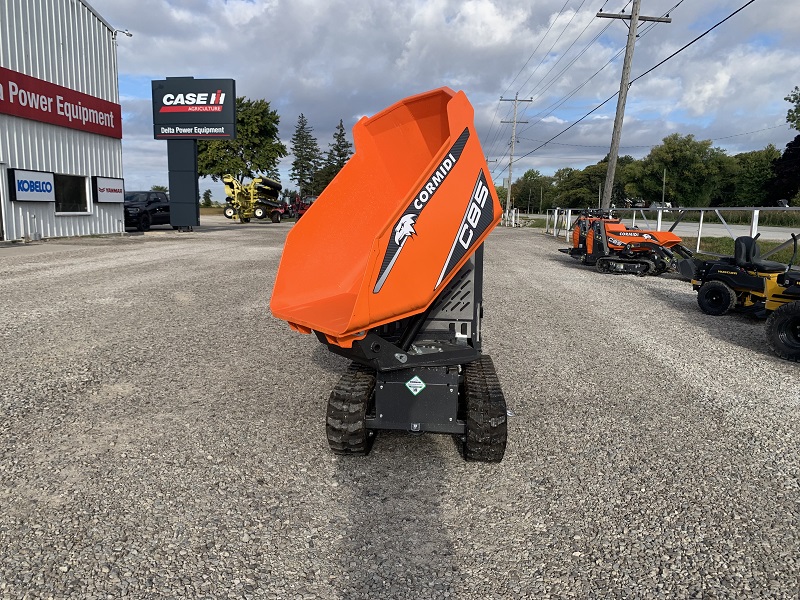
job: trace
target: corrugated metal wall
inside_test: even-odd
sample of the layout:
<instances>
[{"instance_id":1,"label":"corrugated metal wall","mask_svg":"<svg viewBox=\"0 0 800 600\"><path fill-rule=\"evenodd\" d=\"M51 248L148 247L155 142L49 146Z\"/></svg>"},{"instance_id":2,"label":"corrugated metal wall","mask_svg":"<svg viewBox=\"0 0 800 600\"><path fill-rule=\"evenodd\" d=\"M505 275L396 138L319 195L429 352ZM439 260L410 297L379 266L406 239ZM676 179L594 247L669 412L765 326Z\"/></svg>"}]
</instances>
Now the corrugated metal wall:
<instances>
[{"instance_id":1,"label":"corrugated metal wall","mask_svg":"<svg viewBox=\"0 0 800 600\"><path fill-rule=\"evenodd\" d=\"M0 182L0 204L3 212L4 238L8 240L20 239L37 231L45 238L122 232L122 204L100 204L91 202L91 176L122 178L122 149L121 140L0 114L0 163L0 167L45 171L87 177L88 214L56 216L54 203L10 202L6 172ZM0 66L115 103L119 102L115 41L112 29L82 0L0 0Z\"/></svg>"}]
</instances>

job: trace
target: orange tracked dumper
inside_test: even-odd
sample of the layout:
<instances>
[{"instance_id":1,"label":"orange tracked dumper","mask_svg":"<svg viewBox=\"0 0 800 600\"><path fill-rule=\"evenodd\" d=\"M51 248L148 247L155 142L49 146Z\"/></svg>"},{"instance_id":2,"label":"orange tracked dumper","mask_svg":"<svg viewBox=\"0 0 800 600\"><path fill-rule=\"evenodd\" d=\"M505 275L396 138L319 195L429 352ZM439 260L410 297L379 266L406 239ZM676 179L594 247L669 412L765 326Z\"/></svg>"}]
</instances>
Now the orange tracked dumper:
<instances>
[{"instance_id":1,"label":"orange tracked dumper","mask_svg":"<svg viewBox=\"0 0 800 600\"><path fill-rule=\"evenodd\" d=\"M367 454L378 430L400 430L454 434L462 443L465 459L500 462L506 447L506 404L491 358L481 353L483 241L501 218L501 209L473 123L473 110L464 93L442 88L404 99L372 117L361 119L353 128L355 154L288 234L272 295L270 311L300 333L314 333L329 350L353 361L330 395L325 428L331 449L338 454Z\"/></svg>"},{"instance_id":2,"label":"orange tracked dumper","mask_svg":"<svg viewBox=\"0 0 800 600\"><path fill-rule=\"evenodd\" d=\"M669 270L677 270L679 262L677 255L683 259L691 258L692 252L681 245L682 239L671 231L652 231L628 227L610 211L598 209L584 209L576 220L572 228L572 248L558 249L587 265L593 265L600 273L632 273L640 276L649 275L659 275Z\"/></svg>"}]
</instances>

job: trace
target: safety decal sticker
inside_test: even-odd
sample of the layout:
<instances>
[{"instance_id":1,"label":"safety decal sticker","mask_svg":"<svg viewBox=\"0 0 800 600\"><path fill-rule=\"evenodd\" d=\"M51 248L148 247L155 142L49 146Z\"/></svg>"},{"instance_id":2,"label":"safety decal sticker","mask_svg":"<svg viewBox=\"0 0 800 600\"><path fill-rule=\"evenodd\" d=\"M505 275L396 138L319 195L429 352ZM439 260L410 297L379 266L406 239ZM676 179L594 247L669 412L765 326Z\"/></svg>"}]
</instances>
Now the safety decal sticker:
<instances>
[{"instance_id":1,"label":"safety decal sticker","mask_svg":"<svg viewBox=\"0 0 800 600\"><path fill-rule=\"evenodd\" d=\"M405 384L414 396L416 396L426 388L426 384L416 375Z\"/></svg>"}]
</instances>

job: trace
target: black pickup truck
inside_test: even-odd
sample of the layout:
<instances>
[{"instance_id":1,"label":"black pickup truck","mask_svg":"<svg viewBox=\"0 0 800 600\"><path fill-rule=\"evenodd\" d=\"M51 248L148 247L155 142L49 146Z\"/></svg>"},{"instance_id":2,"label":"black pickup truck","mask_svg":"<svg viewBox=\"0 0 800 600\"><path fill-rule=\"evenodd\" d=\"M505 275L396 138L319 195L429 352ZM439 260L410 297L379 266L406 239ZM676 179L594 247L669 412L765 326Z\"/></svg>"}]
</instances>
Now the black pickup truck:
<instances>
[{"instance_id":1,"label":"black pickup truck","mask_svg":"<svg viewBox=\"0 0 800 600\"><path fill-rule=\"evenodd\" d=\"M148 231L151 225L170 224L170 215L169 198L165 192L157 191L131 191L124 194L124 219L126 228L135 228L141 231Z\"/></svg>"}]
</instances>

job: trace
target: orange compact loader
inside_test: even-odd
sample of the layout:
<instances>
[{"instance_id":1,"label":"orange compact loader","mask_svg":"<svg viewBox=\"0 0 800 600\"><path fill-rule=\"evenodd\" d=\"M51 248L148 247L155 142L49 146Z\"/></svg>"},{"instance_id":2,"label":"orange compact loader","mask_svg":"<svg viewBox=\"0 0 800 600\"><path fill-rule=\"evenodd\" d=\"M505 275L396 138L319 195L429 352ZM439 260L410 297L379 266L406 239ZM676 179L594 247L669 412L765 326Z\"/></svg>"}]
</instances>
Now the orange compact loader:
<instances>
[{"instance_id":1,"label":"orange compact loader","mask_svg":"<svg viewBox=\"0 0 800 600\"><path fill-rule=\"evenodd\" d=\"M473 110L464 93L442 88L404 99L372 117L359 120L353 130L355 154L288 234L271 299L271 311L298 332L313 333L331 351L353 361L333 390L328 401L326 427L330 448L337 454L367 454L379 429L452 434L461 442L466 460L500 462L506 449L506 404L491 358L481 353L483 241L501 218L501 209L473 123Z\"/></svg>"},{"instance_id":2,"label":"orange compact loader","mask_svg":"<svg viewBox=\"0 0 800 600\"><path fill-rule=\"evenodd\" d=\"M572 248L558 249L587 265L593 265L600 273L632 273L640 276L649 275L659 275L670 270L677 270L680 261L676 254L683 259L692 258L692 252L681 245L682 239L671 231L666 232L645 230L628 227L610 211L598 209L584 209L576 220L572 229Z\"/></svg>"}]
</instances>

